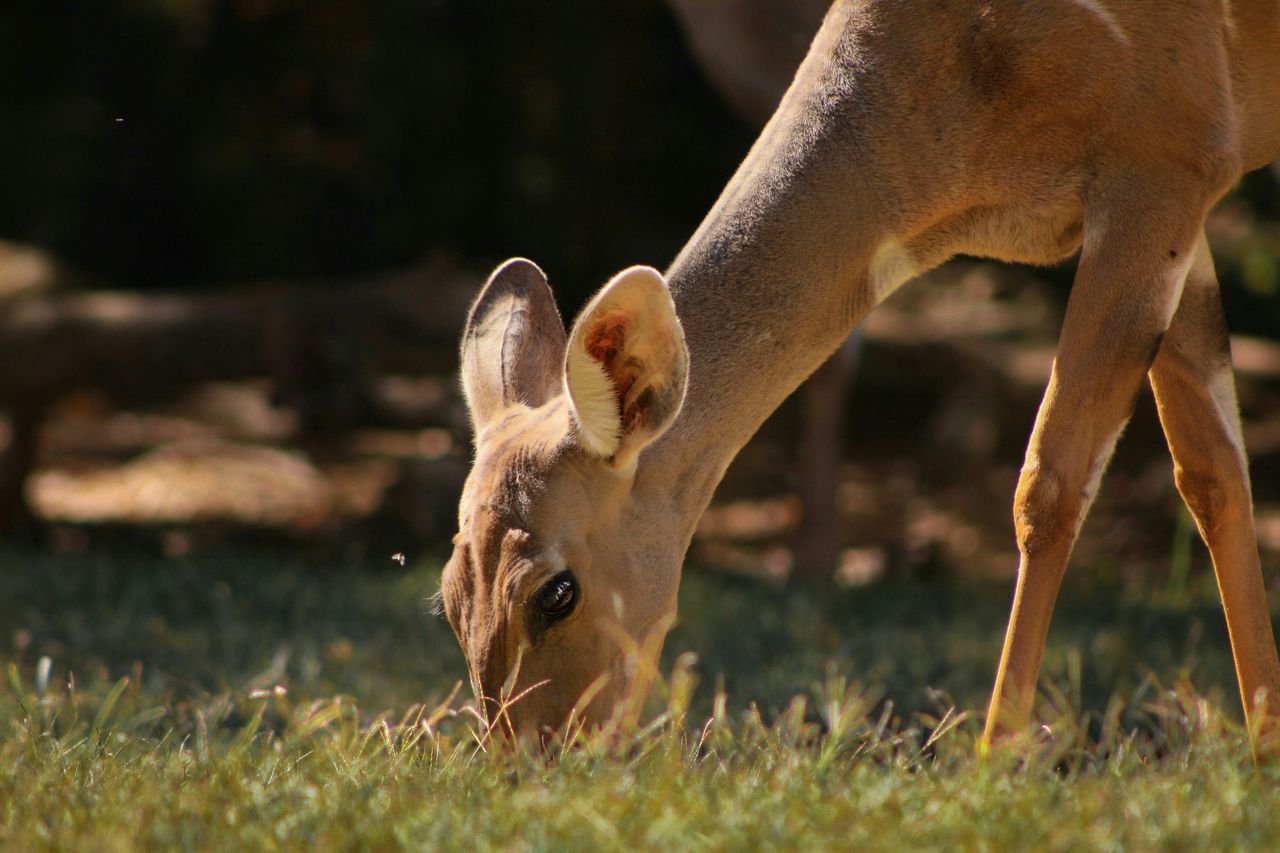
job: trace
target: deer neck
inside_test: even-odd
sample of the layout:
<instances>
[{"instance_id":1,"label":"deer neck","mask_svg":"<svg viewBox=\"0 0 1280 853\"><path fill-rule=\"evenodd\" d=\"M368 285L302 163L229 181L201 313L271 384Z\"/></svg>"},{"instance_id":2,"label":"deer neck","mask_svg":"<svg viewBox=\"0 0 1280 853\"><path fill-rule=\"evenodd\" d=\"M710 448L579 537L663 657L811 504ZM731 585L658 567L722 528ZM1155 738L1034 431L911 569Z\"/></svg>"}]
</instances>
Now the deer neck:
<instances>
[{"instance_id":1,"label":"deer neck","mask_svg":"<svg viewBox=\"0 0 1280 853\"><path fill-rule=\"evenodd\" d=\"M874 93L857 90L857 80L838 64L821 61L836 52L816 43L781 105L703 223L669 268L667 276L690 352L690 382L681 414L667 434L641 455L636 474L636 495L665 514L667 536L677 536L681 555L729 462L781 402L838 347L859 320L916 270L892 235L899 190L877 173L875 142L856 127L871 126L878 107ZM835 38L841 30L829 20L817 39Z\"/></svg>"}]
</instances>

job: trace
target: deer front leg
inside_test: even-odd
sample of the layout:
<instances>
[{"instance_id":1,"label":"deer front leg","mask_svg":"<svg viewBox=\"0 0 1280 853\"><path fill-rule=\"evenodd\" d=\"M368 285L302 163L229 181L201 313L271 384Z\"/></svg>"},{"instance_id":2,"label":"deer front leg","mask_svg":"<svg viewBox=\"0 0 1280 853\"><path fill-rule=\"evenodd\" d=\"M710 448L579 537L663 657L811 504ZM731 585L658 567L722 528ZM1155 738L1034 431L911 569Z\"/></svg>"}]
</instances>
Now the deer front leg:
<instances>
[{"instance_id":1,"label":"deer front leg","mask_svg":"<svg viewBox=\"0 0 1280 853\"><path fill-rule=\"evenodd\" d=\"M1161 420L1174 461L1176 483L1210 551L1224 607L1246 717L1251 733L1275 734L1280 723L1280 667L1255 536L1248 469L1239 420L1226 325L1209 247L1202 235L1175 317L1150 373Z\"/></svg>"},{"instance_id":2,"label":"deer front leg","mask_svg":"<svg viewBox=\"0 0 1280 853\"><path fill-rule=\"evenodd\" d=\"M1029 722L1049 622L1071 550L1118 437L1131 413L1134 401L1176 307L1200 225L1199 218L1178 221L1159 215L1180 207L1201 213L1201 204L1149 208L1156 216L1129 209L1104 211L1087 220L1085 246L1070 297L1052 374L1031 436L1014 501L1014 518L1020 561L1013 605L985 730L984 742L1023 730Z\"/></svg>"}]
</instances>

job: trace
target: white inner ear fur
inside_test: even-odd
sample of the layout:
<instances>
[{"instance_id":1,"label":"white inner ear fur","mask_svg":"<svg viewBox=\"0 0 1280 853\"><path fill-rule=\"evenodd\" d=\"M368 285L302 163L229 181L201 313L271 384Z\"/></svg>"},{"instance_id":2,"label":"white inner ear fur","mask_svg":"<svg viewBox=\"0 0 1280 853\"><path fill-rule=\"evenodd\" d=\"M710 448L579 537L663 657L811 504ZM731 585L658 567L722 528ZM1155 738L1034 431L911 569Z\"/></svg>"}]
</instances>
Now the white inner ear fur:
<instances>
[{"instance_id":1,"label":"white inner ear fur","mask_svg":"<svg viewBox=\"0 0 1280 853\"><path fill-rule=\"evenodd\" d=\"M580 440L587 450L602 457L611 457L618 451L621 437L621 422L617 394L603 366L578 345L570 348L566 362L566 385L578 426Z\"/></svg>"},{"instance_id":2,"label":"white inner ear fur","mask_svg":"<svg viewBox=\"0 0 1280 853\"><path fill-rule=\"evenodd\" d=\"M633 459L633 454L667 428L682 400L687 376L687 352L672 298L660 273L650 267L633 267L616 275L587 305L570 334L565 360L564 383L582 447L593 454L625 464ZM592 355L592 337L620 327L622 334L613 345L618 348L607 364L597 360L599 353ZM637 405L637 393L654 400L640 405L661 407L660 411L627 412L628 423L624 423L623 407Z\"/></svg>"}]
</instances>

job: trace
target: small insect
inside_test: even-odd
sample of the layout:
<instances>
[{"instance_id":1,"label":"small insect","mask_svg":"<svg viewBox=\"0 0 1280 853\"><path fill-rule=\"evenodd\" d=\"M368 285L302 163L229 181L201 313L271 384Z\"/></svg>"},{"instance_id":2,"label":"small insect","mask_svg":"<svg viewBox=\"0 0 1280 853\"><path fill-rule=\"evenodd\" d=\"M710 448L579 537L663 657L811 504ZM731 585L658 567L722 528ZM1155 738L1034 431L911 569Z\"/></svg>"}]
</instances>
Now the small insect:
<instances>
[{"instance_id":1,"label":"small insect","mask_svg":"<svg viewBox=\"0 0 1280 853\"><path fill-rule=\"evenodd\" d=\"M406 565L406 555L402 552L395 552L391 557L392 560L402 566Z\"/></svg>"}]
</instances>

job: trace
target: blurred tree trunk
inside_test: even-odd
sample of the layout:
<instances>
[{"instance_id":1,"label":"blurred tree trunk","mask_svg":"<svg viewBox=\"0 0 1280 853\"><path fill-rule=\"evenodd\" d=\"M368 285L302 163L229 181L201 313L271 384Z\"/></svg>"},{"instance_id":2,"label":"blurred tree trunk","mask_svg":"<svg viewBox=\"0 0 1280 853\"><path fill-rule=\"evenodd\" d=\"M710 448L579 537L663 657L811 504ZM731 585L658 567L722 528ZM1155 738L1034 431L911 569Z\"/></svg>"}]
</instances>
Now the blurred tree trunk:
<instances>
[{"instance_id":1,"label":"blurred tree trunk","mask_svg":"<svg viewBox=\"0 0 1280 853\"><path fill-rule=\"evenodd\" d=\"M34 519L26 499L25 489L28 476L34 467L36 457L38 432L43 413L39 407L27 406L12 409L6 412L0 427L3 431L3 439L0 443L0 531L11 533L25 531L32 527Z\"/></svg>"},{"instance_id":2,"label":"blurred tree trunk","mask_svg":"<svg viewBox=\"0 0 1280 853\"><path fill-rule=\"evenodd\" d=\"M803 387L801 433L799 441L797 489L801 505L801 516L794 546L793 577L808 582L822 583L830 580L839 564L842 544L838 492L846 426L844 414L848 389L856 372L862 345L860 328L855 330L838 351L819 368Z\"/></svg>"}]
</instances>

